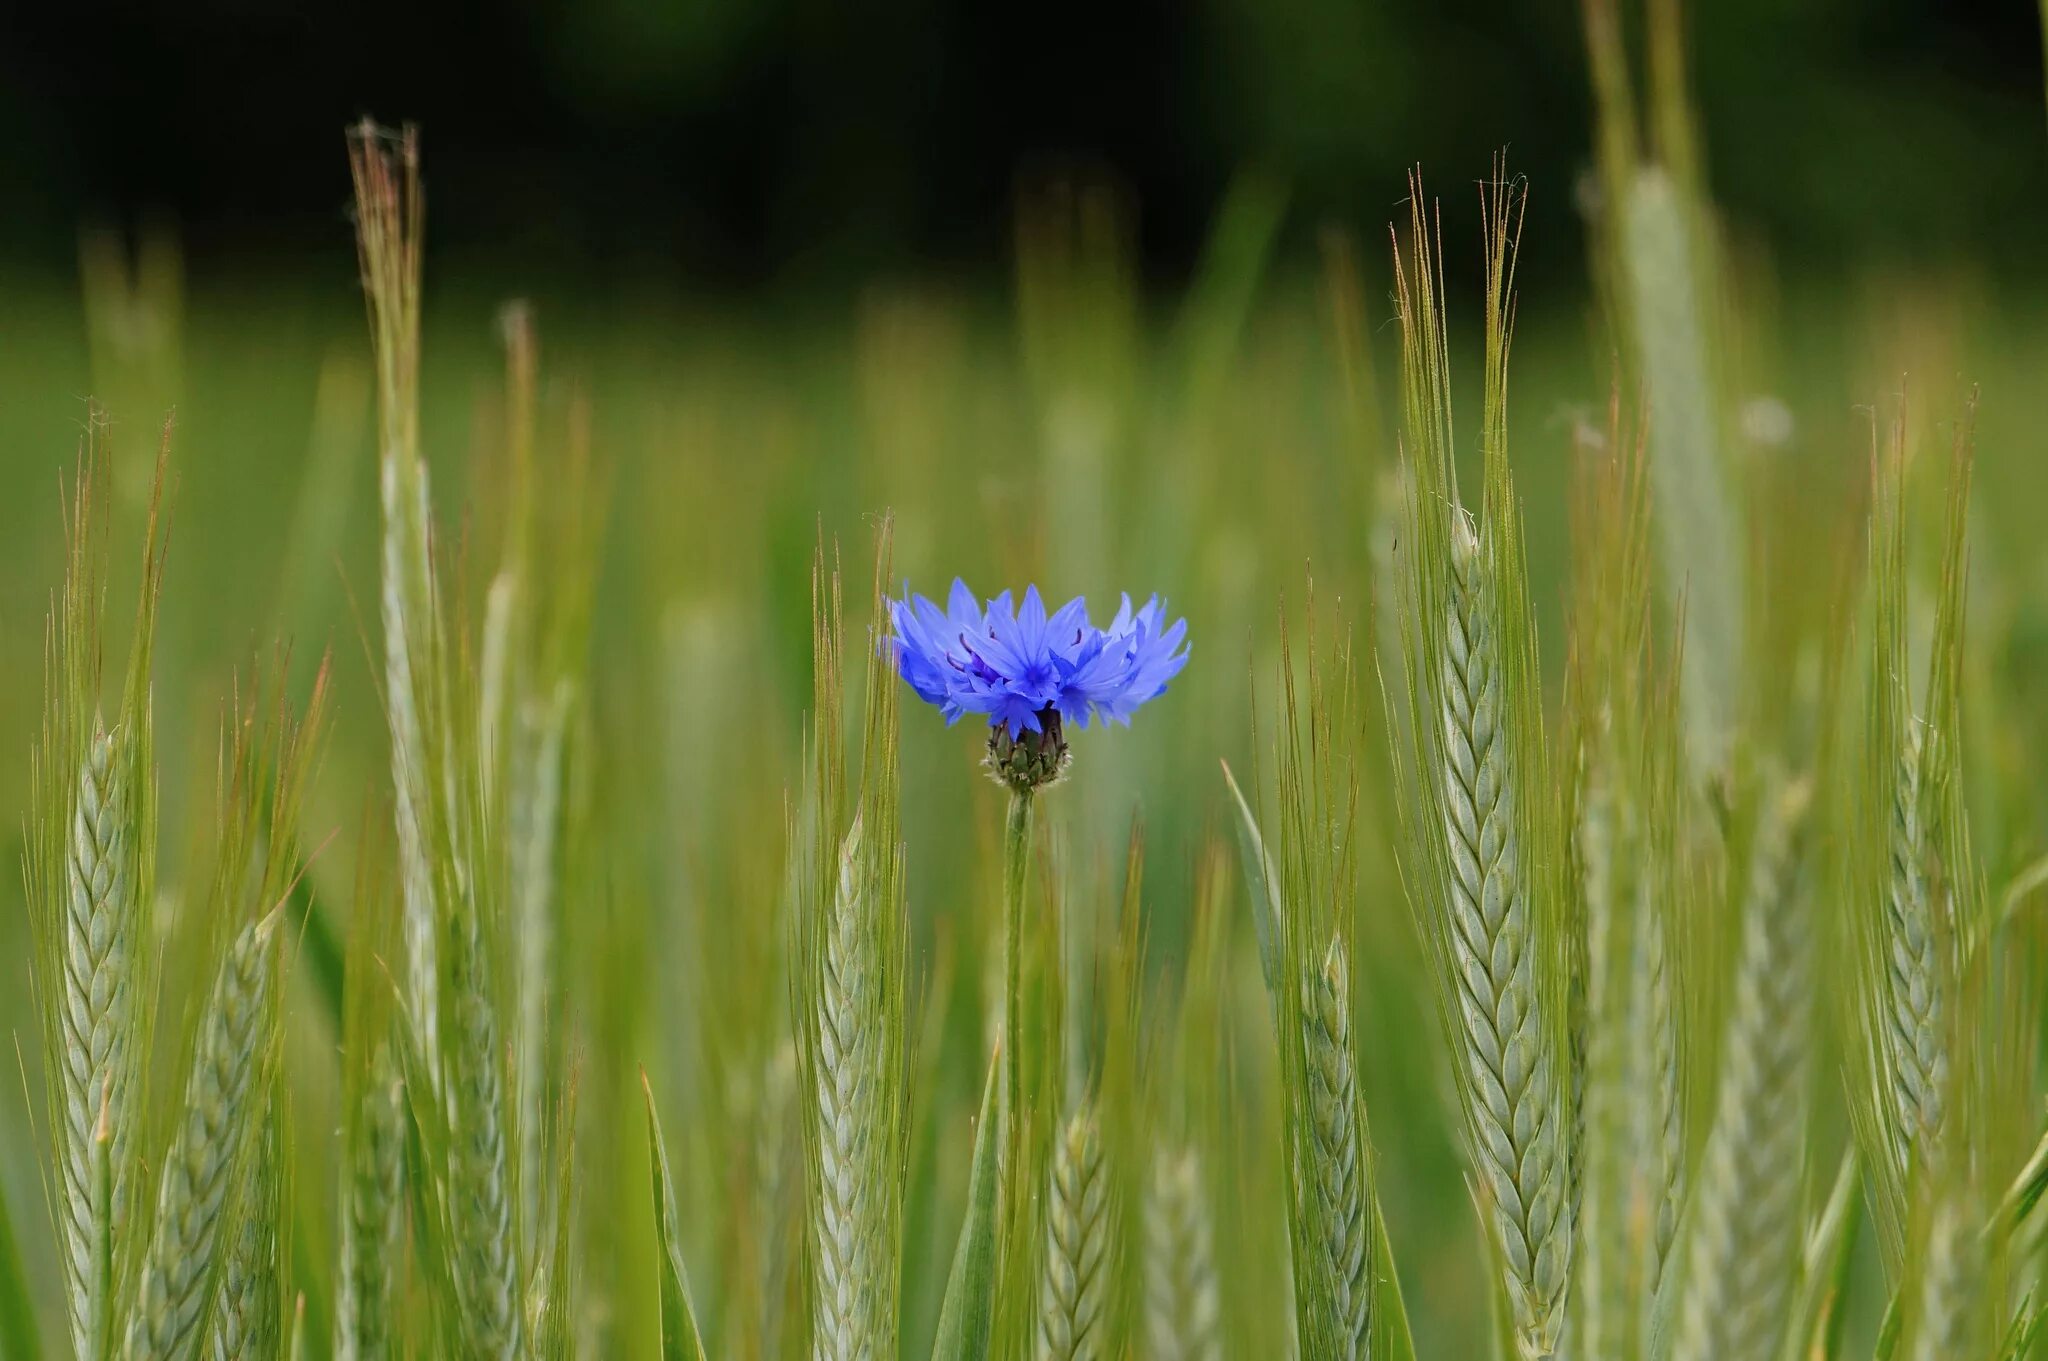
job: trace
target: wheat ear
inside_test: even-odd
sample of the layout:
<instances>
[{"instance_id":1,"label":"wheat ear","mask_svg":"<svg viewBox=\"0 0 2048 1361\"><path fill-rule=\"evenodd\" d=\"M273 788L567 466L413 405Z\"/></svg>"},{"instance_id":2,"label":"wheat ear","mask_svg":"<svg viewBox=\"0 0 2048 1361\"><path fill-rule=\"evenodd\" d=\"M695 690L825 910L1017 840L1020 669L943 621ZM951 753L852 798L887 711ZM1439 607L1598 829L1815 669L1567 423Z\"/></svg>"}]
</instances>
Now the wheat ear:
<instances>
[{"instance_id":1,"label":"wheat ear","mask_svg":"<svg viewBox=\"0 0 2048 1361\"><path fill-rule=\"evenodd\" d=\"M1670 1259L1686 1191L1685 1084L1679 1026L1680 1003L1670 957L1670 945L1662 913L1653 909L1643 914L1640 924L1643 931L1651 1013L1652 1054L1657 1092L1661 1184L1654 1222L1654 1260L1659 1282Z\"/></svg>"},{"instance_id":2,"label":"wheat ear","mask_svg":"<svg viewBox=\"0 0 2048 1361\"><path fill-rule=\"evenodd\" d=\"M125 1214L123 1178L133 1064L128 1050L135 1020L131 980L136 954L130 810L118 736L96 730L78 777L67 856L62 986L62 1087L65 1123L62 1210L71 1335L77 1356L95 1355L93 1290L95 1246L102 1234L114 1239ZM106 1156L111 1170L110 1224L98 1224L93 1191L94 1134L104 1107L111 1140Z\"/></svg>"},{"instance_id":3,"label":"wheat ear","mask_svg":"<svg viewBox=\"0 0 2048 1361\"><path fill-rule=\"evenodd\" d=\"M470 903L450 924L446 934L448 979L446 1020L452 1042L443 1075L455 1117L450 1211L459 1236L455 1258L460 1275L460 1300L468 1335L477 1356L509 1357L521 1355L520 1291L505 1122L503 1055L499 1045L497 1020L476 904Z\"/></svg>"},{"instance_id":4,"label":"wheat ear","mask_svg":"<svg viewBox=\"0 0 2048 1361\"><path fill-rule=\"evenodd\" d=\"M1912 1346L1907 1355L1911 1361L1944 1361L1979 1354L1972 1345L1973 1299L1979 1268L1977 1256L1982 1244L1967 1224L1963 1203L1953 1196L1943 1198L1932 1213L1920 1273L1918 1312Z\"/></svg>"},{"instance_id":5,"label":"wheat ear","mask_svg":"<svg viewBox=\"0 0 2048 1361\"><path fill-rule=\"evenodd\" d=\"M396 1271L403 1230L403 1174L404 1162L403 1093L389 1046L380 1046L372 1056L345 1174L340 1278L337 1286L335 1355L338 1361L379 1361L392 1351Z\"/></svg>"},{"instance_id":6,"label":"wheat ear","mask_svg":"<svg viewBox=\"0 0 2048 1361\"><path fill-rule=\"evenodd\" d=\"M1366 1156L1349 1021L1348 956L1341 937L1334 937L1321 966L1307 969L1301 981L1304 1076L1310 1140L1302 1162L1303 1195L1314 1196L1320 1266L1333 1336L1327 1340L1339 1357L1362 1361L1370 1355L1373 1281L1372 1222L1366 1187Z\"/></svg>"},{"instance_id":7,"label":"wheat ear","mask_svg":"<svg viewBox=\"0 0 2048 1361\"><path fill-rule=\"evenodd\" d=\"M213 1361L271 1361L279 1355L281 1336L277 1225L280 1207L275 1192L277 1168L270 1134L259 1138L249 1195L240 1215L240 1224L221 1271L219 1292L212 1319L209 1355Z\"/></svg>"},{"instance_id":8,"label":"wheat ear","mask_svg":"<svg viewBox=\"0 0 2048 1361\"><path fill-rule=\"evenodd\" d=\"M1778 1354L1797 1254L1812 1008L1810 978L1811 922L1800 892L1798 850L1808 797L1804 784L1791 787L1763 810L1753 847L1731 1012L1724 1044L1716 1114L1696 1195L1695 1228L1678 1319L1673 1361L1764 1361Z\"/></svg>"},{"instance_id":9,"label":"wheat ear","mask_svg":"<svg viewBox=\"0 0 2048 1361\"><path fill-rule=\"evenodd\" d=\"M1549 1356L1557 1346L1569 1258L1560 1098L1553 1052L1537 984L1530 908L1518 865L1517 776L1508 743L1494 600L1484 553L1465 515L1454 511L1451 533L1452 566L1440 681L1444 742L1443 804L1448 860L1449 947L1457 980L1456 1019L1462 1039L1465 1095L1473 1144L1503 1261L1519 1347L1528 1358Z\"/></svg>"},{"instance_id":10,"label":"wheat ear","mask_svg":"<svg viewBox=\"0 0 2048 1361\"><path fill-rule=\"evenodd\" d=\"M1893 790L1888 846L1890 862L1885 907L1886 1042L1896 1123L1890 1132L1896 1166L1903 1177L1913 1165L1915 1154L1931 1150L1943 1124L1948 1058L1943 1030L1946 986L1927 865L1928 848L1921 810L1923 752L1921 727L1908 722Z\"/></svg>"},{"instance_id":11,"label":"wheat ear","mask_svg":"<svg viewBox=\"0 0 2048 1361\"><path fill-rule=\"evenodd\" d=\"M1203 1197L1199 1159L1191 1147L1159 1154L1145 1198L1145 1355L1156 1361L1220 1361L1220 1291L1217 1277L1211 1216Z\"/></svg>"},{"instance_id":12,"label":"wheat ear","mask_svg":"<svg viewBox=\"0 0 2048 1361\"><path fill-rule=\"evenodd\" d=\"M815 1116L819 1163L819 1189L815 1217L819 1298L816 1307L817 1356L845 1361L893 1352L895 1340L880 1337L886 1323L876 1276L880 1254L882 1188L875 1183L879 1164L868 1144L875 1132L883 1053L881 986L861 871L862 824L856 819L841 848L837 893L825 934L816 1007Z\"/></svg>"},{"instance_id":13,"label":"wheat ear","mask_svg":"<svg viewBox=\"0 0 2048 1361\"><path fill-rule=\"evenodd\" d=\"M196 1354L225 1237L236 1225L235 1206L247 1178L259 1129L255 1094L268 1058L275 1022L273 948L279 915L276 911L242 929L226 955L200 1027L180 1120L162 1172L155 1226L143 1265L138 1303L127 1337L127 1355L134 1361L181 1361Z\"/></svg>"},{"instance_id":14,"label":"wheat ear","mask_svg":"<svg viewBox=\"0 0 2048 1361\"><path fill-rule=\"evenodd\" d=\"M1105 1303L1109 1284L1110 1200L1103 1146L1092 1102L1084 1100L1055 1143L1048 1187L1045 1273L1041 1283L1037 1356L1043 1361L1094 1361L1106 1352Z\"/></svg>"}]
</instances>

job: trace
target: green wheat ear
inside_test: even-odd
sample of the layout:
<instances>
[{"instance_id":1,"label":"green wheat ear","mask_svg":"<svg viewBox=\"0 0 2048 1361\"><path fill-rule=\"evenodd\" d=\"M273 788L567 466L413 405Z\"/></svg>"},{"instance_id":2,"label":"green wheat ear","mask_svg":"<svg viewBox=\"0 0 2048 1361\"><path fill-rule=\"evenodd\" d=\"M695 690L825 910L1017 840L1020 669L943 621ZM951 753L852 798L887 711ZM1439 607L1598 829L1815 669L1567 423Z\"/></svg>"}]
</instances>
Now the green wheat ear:
<instances>
[{"instance_id":1,"label":"green wheat ear","mask_svg":"<svg viewBox=\"0 0 2048 1361\"><path fill-rule=\"evenodd\" d=\"M162 487L168 443L160 448L128 671L112 726L101 718L106 498L105 414L88 409L86 441L65 508L67 552L62 586L55 594L45 650L45 702L42 734L35 756L25 883L34 950L32 974L43 1036L55 1173L53 1198L66 1319L75 1355L101 1357L120 1339L121 1297L131 1282L138 1236L129 1231L138 1176L145 1073L155 992L155 882L156 803L151 682L154 628L163 561Z\"/></svg>"},{"instance_id":2,"label":"green wheat ear","mask_svg":"<svg viewBox=\"0 0 2048 1361\"><path fill-rule=\"evenodd\" d=\"M1652 1354L1652 1323L1683 1196L1686 1150L1684 1084L1671 930L1684 885L1681 710L1671 668L1652 646L1647 488L1639 437L1625 427L1619 393L1611 396L1606 431L1578 441L1567 713L1573 860L1583 953L1576 962L1582 1006L1573 1026L1583 1037L1574 1166L1577 1269L1571 1320L1578 1349L1618 1361Z\"/></svg>"},{"instance_id":3,"label":"green wheat ear","mask_svg":"<svg viewBox=\"0 0 2048 1361\"><path fill-rule=\"evenodd\" d=\"M394 983L383 962L394 957L400 942L399 902L382 877L386 870L373 833L368 833L359 863L347 949L343 1005L342 1140L337 1190L339 1230L333 1349L337 1361L379 1361L394 1353L403 1334L400 1309L405 1217L406 1106L396 1034Z\"/></svg>"},{"instance_id":4,"label":"green wheat ear","mask_svg":"<svg viewBox=\"0 0 2048 1361\"><path fill-rule=\"evenodd\" d=\"M1529 1361L1553 1355L1561 1339L1572 1258L1573 1166L1569 1031L1574 952L1569 899L1556 877L1566 860L1551 805L1534 633L1517 503L1506 454L1506 367L1513 323L1513 272L1523 195L1500 166L1483 197L1489 246L1486 367L1481 432L1485 479L1479 519L1462 506L1456 485L1447 353L1433 226L1419 182L1413 183L1406 257L1396 250L1396 290L1402 333L1409 505L1403 574L1405 703L1387 705L1408 719L1406 738L1394 750L1409 855L1411 903L1434 960L1439 1010L1455 1049L1466 1139L1502 1276L1516 1346Z\"/></svg>"},{"instance_id":5,"label":"green wheat ear","mask_svg":"<svg viewBox=\"0 0 2048 1361\"><path fill-rule=\"evenodd\" d=\"M260 1136L259 1106L255 1097L275 1032L277 911L242 929L223 962L202 1021L185 1094L184 1111L162 1170L154 1232L142 1268L141 1283L126 1352L135 1361L174 1361L195 1355L206 1332L211 1293L238 1226Z\"/></svg>"},{"instance_id":6,"label":"green wheat ear","mask_svg":"<svg viewBox=\"0 0 2048 1361\"><path fill-rule=\"evenodd\" d=\"M1340 642L1326 659L1319 656L1311 592L1305 665L1298 681L1283 615L1281 638L1281 705L1276 746L1278 837L1268 846L1239 795L1255 915L1265 914L1275 940L1269 990L1280 1052L1295 1330L1308 1354L1360 1361L1375 1354L1413 1355L1372 1180L1372 1162L1352 1036L1347 936L1357 885L1358 759L1353 676L1348 648Z\"/></svg>"},{"instance_id":7,"label":"green wheat ear","mask_svg":"<svg viewBox=\"0 0 2048 1361\"><path fill-rule=\"evenodd\" d=\"M1106 1307L1112 1277L1112 1199L1102 1137L1093 1100L1082 1100L1055 1141L1046 1197L1046 1257L1039 1299L1040 1320L1037 1351L1040 1361L1093 1361L1106 1354L1108 1323Z\"/></svg>"},{"instance_id":8,"label":"green wheat ear","mask_svg":"<svg viewBox=\"0 0 2048 1361\"><path fill-rule=\"evenodd\" d=\"M805 799L815 818L796 930L793 1002L801 1051L811 1210L810 1243L813 1344L818 1357L853 1358L892 1354L897 1347L907 1106L905 1047L906 904L898 806L896 688L883 662L870 662L860 780L849 798L839 717L843 700L843 619L838 575L827 571L821 545L814 569L815 702L811 740L815 765ZM880 619L888 582L890 527L885 517L878 531L872 606Z\"/></svg>"},{"instance_id":9,"label":"green wheat ear","mask_svg":"<svg viewBox=\"0 0 2048 1361\"><path fill-rule=\"evenodd\" d=\"M1873 1186L1873 1202L1888 1266L1896 1272L1904 1256L1920 1191L1943 1177L1970 1019L1964 997L1965 963L1983 940L1988 915L1976 874L1960 789L1962 638L1967 551L1965 538L1974 405L1957 425L1925 681L1917 686L1908 659L1909 610L1906 429L1904 412L1894 413L1882 449L1874 448L1866 614L1869 648L1859 723L1846 734L1842 785L1856 793L1844 801L1849 940L1859 964L1847 991L1852 1045L1851 1115ZM1964 1119L1964 1139L1982 1136L1981 1120Z\"/></svg>"},{"instance_id":10,"label":"green wheat ear","mask_svg":"<svg viewBox=\"0 0 2048 1361\"><path fill-rule=\"evenodd\" d=\"M1217 1361L1221 1353L1221 1308L1212 1217L1205 1202L1198 1156L1192 1147L1158 1152L1145 1199L1145 1353L1161 1361Z\"/></svg>"},{"instance_id":11,"label":"green wheat ear","mask_svg":"<svg viewBox=\"0 0 2048 1361\"><path fill-rule=\"evenodd\" d=\"M1813 906L1803 888L1803 847L1810 791L1803 781L1774 790L1758 811L1741 914L1741 939L1722 1055L1717 1104L1691 1214L1692 1232L1674 1336L1673 1361L1769 1360L1783 1343L1799 1246L1800 1202L1807 1123L1807 1090L1815 1016L1812 993Z\"/></svg>"}]
</instances>

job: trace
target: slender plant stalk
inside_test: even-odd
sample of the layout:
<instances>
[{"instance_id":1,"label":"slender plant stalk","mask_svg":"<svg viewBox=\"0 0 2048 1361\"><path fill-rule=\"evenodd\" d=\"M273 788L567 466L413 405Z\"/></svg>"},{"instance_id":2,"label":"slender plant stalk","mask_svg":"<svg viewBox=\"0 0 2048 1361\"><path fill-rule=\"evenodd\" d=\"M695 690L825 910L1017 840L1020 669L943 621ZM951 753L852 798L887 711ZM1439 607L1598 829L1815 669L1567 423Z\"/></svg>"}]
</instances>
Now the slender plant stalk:
<instances>
[{"instance_id":1,"label":"slender plant stalk","mask_svg":"<svg viewBox=\"0 0 2048 1361\"><path fill-rule=\"evenodd\" d=\"M1732 1005L1723 1055L1716 1115L1695 1197L1694 1232L1675 1334L1674 1361L1764 1361L1779 1354L1799 1246L1800 1206L1812 1024L1811 922L1800 888L1799 848L1807 796L1803 783L1785 791L1761 813L1753 849Z\"/></svg>"},{"instance_id":2,"label":"slender plant stalk","mask_svg":"<svg viewBox=\"0 0 2048 1361\"><path fill-rule=\"evenodd\" d=\"M94 1269L98 1243L119 1237L125 1210L122 1171L132 1115L129 1108L135 1066L130 1048L136 1021L131 979L137 960L131 809L120 735L96 730L78 777L67 860L62 997L63 1032L62 1083L66 1126L62 1210L73 1346L79 1356L97 1355L107 1303L95 1293L112 1287L110 1278ZM102 1124L111 1132L106 1155L113 1181L105 1222L100 1222L93 1172Z\"/></svg>"},{"instance_id":3,"label":"slender plant stalk","mask_svg":"<svg viewBox=\"0 0 2048 1361\"><path fill-rule=\"evenodd\" d=\"M1048 1186L1045 1272L1041 1285L1037 1356L1043 1361L1096 1361L1107 1349L1105 1306L1110 1282L1111 1198L1102 1142L1092 1101L1084 1100L1055 1144Z\"/></svg>"},{"instance_id":4,"label":"slender plant stalk","mask_svg":"<svg viewBox=\"0 0 2048 1361\"><path fill-rule=\"evenodd\" d=\"M1156 1361L1221 1361L1220 1298L1211 1214L1204 1200L1199 1159L1192 1147L1157 1154L1145 1202L1145 1355Z\"/></svg>"},{"instance_id":5,"label":"slender plant stalk","mask_svg":"<svg viewBox=\"0 0 2048 1361\"><path fill-rule=\"evenodd\" d=\"M273 948L280 914L276 910L240 931L222 966L200 1029L180 1122L162 1171L155 1227L143 1265L138 1300L126 1342L130 1361L182 1361L196 1354L204 1334L213 1283L239 1218L260 1131L255 1098L275 1030Z\"/></svg>"},{"instance_id":6,"label":"slender plant stalk","mask_svg":"<svg viewBox=\"0 0 2048 1361\"><path fill-rule=\"evenodd\" d=\"M1537 985L1532 915L1518 860L1518 782L1506 732L1495 604L1485 555L1467 520L1459 513L1452 524L1450 587L1440 682L1444 730L1444 822L1450 862L1449 931L1473 1143L1504 1264L1518 1344L1526 1358L1551 1356L1558 1342L1569 1255L1564 1209L1565 1179L1561 1096Z\"/></svg>"},{"instance_id":7,"label":"slender plant stalk","mask_svg":"<svg viewBox=\"0 0 2048 1361\"><path fill-rule=\"evenodd\" d=\"M1012 1164L1022 1135L1022 1064L1023 1060L1022 975L1023 926L1031 850L1034 794L1030 790L1012 791L1007 814L1004 844L1003 910L1004 914L1004 984L1002 1050L1004 1072L1002 1121Z\"/></svg>"}]
</instances>

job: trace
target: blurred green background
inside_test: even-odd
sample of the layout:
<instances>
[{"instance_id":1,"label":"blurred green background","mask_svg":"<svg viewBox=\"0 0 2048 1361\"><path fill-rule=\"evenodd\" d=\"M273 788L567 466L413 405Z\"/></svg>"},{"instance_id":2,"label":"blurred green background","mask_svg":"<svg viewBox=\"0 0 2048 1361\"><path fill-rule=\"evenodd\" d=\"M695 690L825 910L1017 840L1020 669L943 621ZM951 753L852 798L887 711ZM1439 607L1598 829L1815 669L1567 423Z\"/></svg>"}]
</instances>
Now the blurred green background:
<instances>
[{"instance_id":1,"label":"blurred green background","mask_svg":"<svg viewBox=\"0 0 2048 1361\"><path fill-rule=\"evenodd\" d=\"M898 576L935 595L956 572L987 593L1035 579L1055 597L1160 591L1190 619L1195 660L1134 728L1078 738L1075 780L1047 805L1076 903L1107 902L1129 819L1147 826L1147 936L1161 971L1183 952L1199 856L1231 833L1217 762L1252 765L1252 681L1270 701L1277 602L1313 577L1320 610L1374 636L1374 563L1390 552L1394 337L1385 233L1417 160L1442 198L1460 400L1477 393L1478 179L1499 145L1533 182L1509 417L1551 683L1556 684L1573 431L1603 421L1611 368L1586 269L1590 105L1574 6L1340 3L1045 5L747 3L274 7L206 0L118 12L48 7L3 21L0 255L0 836L17 839L25 815L45 613L61 566L60 495L94 395L113 415L112 618L125 620L158 425L173 410L172 541L157 683L168 889L199 872L223 698L273 636L336 654L337 725L306 821L336 840L313 867L316 898L345 915L359 827L387 779L376 677L373 415L341 130L359 112L423 123L429 193L424 438L451 543L491 501L503 452L498 307L515 295L536 305L547 448L586 440L611 483L584 778L608 828L576 967L594 980L587 1101L623 1148L638 1149L626 1077L641 1060L665 1080L672 1129L724 1108L722 1035L705 1016L772 1005L784 792L795 782L808 675L809 549L822 530L865 581L869 515L895 511ZM1729 0L1691 15L1694 79L1736 290L1729 329L1743 458L1809 499L1773 556L1808 581L1830 580L1861 548L1855 512L1875 408L1905 390L1920 438L1935 439L1971 382L1983 388L1975 628L2018 687L2010 762L2041 764L2048 707L2048 311L2048 140L2038 16L2026 4ZM1477 1239L1460 1179L1417 946L1390 873L1392 818L1378 810L1360 914L1363 1069L1386 1203L1426 1355L1478 1345ZM945 1129L964 1129L983 1061L972 980L946 972L984 936L999 793L976 772L978 736L906 707L903 767L915 939ZM954 1138L912 1209L909 1339L929 1328L967 1147ZM27 1082L0 1082L0 1174L19 1221L41 1221L26 1093L41 1090L26 1038ZM0 876L0 1027L32 1037L25 922L15 876ZM721 1299L718 1140L685 1193L700 1296ZM317 1153L334 1037L308 996L293 1021L305 1136ZM2048 847L2041 799L1984 835L1991 879ZM645 1289L632 1238L593 1245L593 1291ZM1243 1250L1252 1292L1282 1252L1278 1238ZM1256 993L1247 919L1234 923L1242 998Z\"/></svg>"}]
</instances>

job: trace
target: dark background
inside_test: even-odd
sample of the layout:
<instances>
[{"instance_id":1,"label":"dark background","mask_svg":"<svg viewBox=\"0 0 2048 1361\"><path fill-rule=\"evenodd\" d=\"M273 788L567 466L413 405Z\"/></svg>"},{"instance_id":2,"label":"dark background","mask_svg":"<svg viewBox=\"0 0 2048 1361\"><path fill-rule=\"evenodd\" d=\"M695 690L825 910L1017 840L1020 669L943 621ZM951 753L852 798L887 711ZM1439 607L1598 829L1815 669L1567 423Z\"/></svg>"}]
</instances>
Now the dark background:
<instances>
[{"instance_id":1,"label":"dark background","mask_svg":"<svg viewBox=\"0 0 2048 1361\"><path fill-rule=\"evenodd\" d=\"M1139 205L1140 258L1153 283L1184 279L1228 177L1246 165L1277 172L1294 190L1286 241L1299 249L1327 219L1378 231L1416 160L1442 191L1481 172L1499 144L1535 182L1531 227L1567 231L1590 137L1577 4L1327 0L1044 0L1030 4L951 0L585 0L571 4L268 4L258 0L193 0L126 6L14 3L0 22L1 258L70 269L80 225L173 221L195 276L335 255L347 194L341 127L362 113L424 125L437 250L483 269L615 285L663 274L711 291L832 288L881 271L982 273L1003 267L1018 182L1075 168L1119 182ZM2040 16L2031 0L1722 0L1692 7L1693 61L1717 196L1736 223L1796 261L1966 255L1995 272L2048 270L2048 123L2041 90ZM1553 251L1532 269L1577 275L1573 252Z\"/></svg>"}]
</instances>

